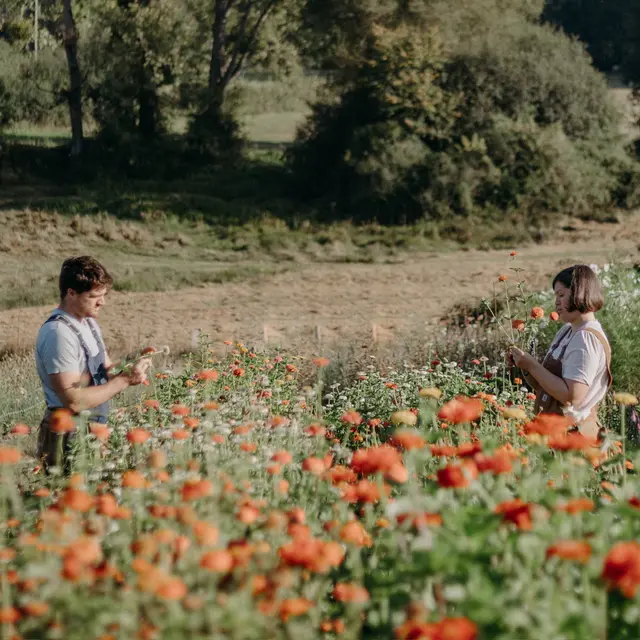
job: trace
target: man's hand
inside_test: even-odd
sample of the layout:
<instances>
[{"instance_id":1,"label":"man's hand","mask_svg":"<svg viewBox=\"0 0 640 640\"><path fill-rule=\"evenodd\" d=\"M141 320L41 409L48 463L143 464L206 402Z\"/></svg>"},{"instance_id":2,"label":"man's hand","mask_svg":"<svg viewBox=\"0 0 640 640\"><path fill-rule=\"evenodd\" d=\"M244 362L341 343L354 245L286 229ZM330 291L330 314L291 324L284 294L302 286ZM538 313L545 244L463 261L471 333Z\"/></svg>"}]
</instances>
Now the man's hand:
<instances>
[{"instance_id":1,"label":"man's hand","mask_svg":"<svg viewBox=\"0 0 640 640\"><path fill-rule=\"evenodd\" d=\"M537 360L529 354L514 346L509 348L508 356L509 362L521 369L522 371L529 372L534 365L537 364Z\"/></svg>"},{"instance_id":2,"label":"man's hand","mask_svg":"<svg viewBox=\"0 0 640 640\"><path fill-rule=\"evenodd\" d=\"M130 385L135 386L148 383L147 378L147 372L151 365L151 359L144 359L139 362L132 368L131 373L127 377Z\"/></svg>"}]
</instances>

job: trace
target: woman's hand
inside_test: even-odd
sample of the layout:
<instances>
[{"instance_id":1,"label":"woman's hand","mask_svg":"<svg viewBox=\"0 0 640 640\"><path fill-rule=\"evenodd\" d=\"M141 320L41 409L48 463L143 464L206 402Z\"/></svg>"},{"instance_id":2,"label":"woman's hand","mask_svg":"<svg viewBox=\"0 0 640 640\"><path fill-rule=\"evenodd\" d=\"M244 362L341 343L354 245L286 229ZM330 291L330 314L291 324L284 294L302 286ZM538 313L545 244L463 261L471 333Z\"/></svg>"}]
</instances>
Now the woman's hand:
<instances>
[{"instance_id":1,"label":"woman's hand","mask_svg":"<svg viewBox=\"0 0 640 640\"><path fill-rule=\"evenodd\" d=\"M534 357L518 348L512 345L509 350L507 355L510 363L512 363L523 371L529 372L533 366L538 362Z\"/></svg>"}]
</instances>

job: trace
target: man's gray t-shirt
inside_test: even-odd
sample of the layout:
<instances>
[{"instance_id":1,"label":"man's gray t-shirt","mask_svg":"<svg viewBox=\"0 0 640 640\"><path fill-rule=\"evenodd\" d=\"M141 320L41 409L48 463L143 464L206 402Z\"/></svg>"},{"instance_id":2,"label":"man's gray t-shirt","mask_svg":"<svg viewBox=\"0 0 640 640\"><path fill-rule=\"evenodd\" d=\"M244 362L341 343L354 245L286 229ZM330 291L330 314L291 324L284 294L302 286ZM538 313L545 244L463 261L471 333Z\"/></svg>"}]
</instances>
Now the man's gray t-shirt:
<instances>
[{"instance_id":1,"label":"man's gray t-shirt","mask_svg":"<svg viewBox=\"0 0 640 640\"><path fill-rule=\"evenodd\" d=\"M67 372L84 372L88 371L86 355L75 333L63 321L52 321L44 324L39 331L36 344L36 366L43 387L47 408L59 408L64 405L50 385L50 375ZM57 308L53 313L66 316L80 332L92 357L99 353L99 346L96 341L86 319L81 321ZM98 336L102 339L99 327L94 323Z\"/></svg>"}]
</instances>

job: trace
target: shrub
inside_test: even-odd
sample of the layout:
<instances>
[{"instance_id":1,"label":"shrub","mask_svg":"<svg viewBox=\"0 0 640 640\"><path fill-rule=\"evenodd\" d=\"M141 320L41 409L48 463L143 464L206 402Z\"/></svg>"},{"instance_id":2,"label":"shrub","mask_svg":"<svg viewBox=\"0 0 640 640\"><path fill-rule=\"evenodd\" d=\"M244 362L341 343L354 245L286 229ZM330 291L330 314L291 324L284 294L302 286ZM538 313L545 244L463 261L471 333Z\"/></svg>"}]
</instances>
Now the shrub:
<instances>
[{"instance_id":1,"label":"shrub","mask_svg":"<svg viewBox=\"0 0 640 640\"><path fill-rule=\"evenodd\" d=\"M467 24L474 11L458 9L438 26L446 34L447 50L428 32L395 27L371 33L363 56L336 74L329 93L314 106L312 116L302 128L288 159L301 195L326 202L331 216L399 223L420 219L447 219L453 216L499 218L516 210L536 227L544 223L547 215L561 212L585 216L616 206L634 206L638 196L639 167L628 152L619 133L621 117L609 99L605 79L592 67L583 46L554 29L532 20L532 14L509 10L502 18L496 11L479 26ZM460 25L461 35L455 33L454 20Z\"/></svg>"}]
</instances>

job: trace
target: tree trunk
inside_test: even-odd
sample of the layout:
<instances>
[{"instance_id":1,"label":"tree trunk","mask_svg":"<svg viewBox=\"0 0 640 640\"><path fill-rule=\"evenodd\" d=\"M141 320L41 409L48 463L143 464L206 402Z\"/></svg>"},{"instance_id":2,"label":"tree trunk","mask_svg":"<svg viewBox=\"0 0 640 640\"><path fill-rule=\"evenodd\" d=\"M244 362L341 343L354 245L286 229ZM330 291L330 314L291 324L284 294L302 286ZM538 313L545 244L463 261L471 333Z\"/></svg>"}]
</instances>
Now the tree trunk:
<instances>
[{"instance_id":1,"label":"tree trunk","mask_svg":"<svg viewBox=\"0 0 640 640\"><path fill-rule=\"evenodd\" d=\"M71 0L63 0L63 40L69 74L69 81L70 85L66 95L68 101L72 133L71 156L77 156L81 154L83 146L83 114L81 90L82 86L82 78L77 53L77 43L78 37L72 11Z\"/></svg>"},{"instance_id":2,"label":"tree trunk","mask_svg":"<svg viewBox=\"0 0 640 640\"><path fill-rule=\"evenodd\" d=\"M142 138L148 140L155 138L158 132L158 96L151 75L145 67L143 59L140 62L140 76L138 94L138 130Z\"/></svg>"},{"instance_id":3,"label":"tree trunk","mask_svg":"<svg viewBox=\"0 0 640 640\"><path fill-rule=\"evenodd\" d=\"M209 71L208 91L209 95L206 112L210 115L216 115L220 113L224 99L225 84L223 73L226 61L225 56L225 32L228 9L226 0L215 0L214 7L214 19L212 25L212 39L213 43Z\"/></svg>"}]
</instances>

